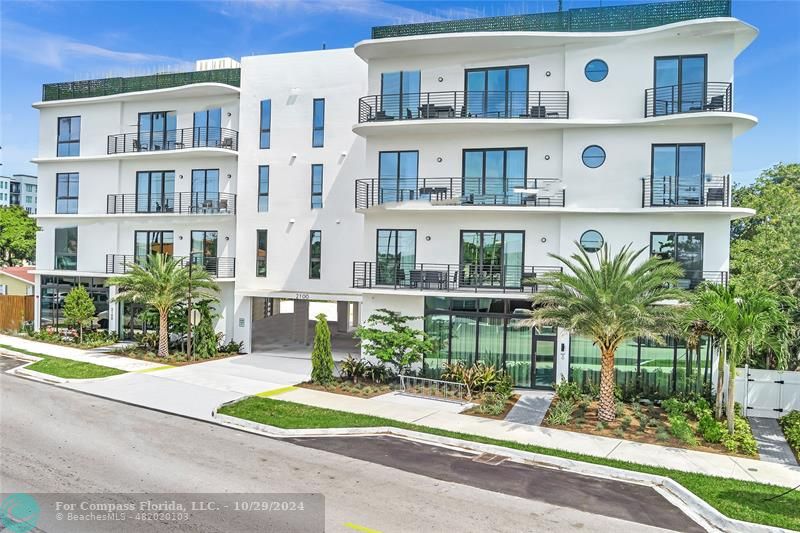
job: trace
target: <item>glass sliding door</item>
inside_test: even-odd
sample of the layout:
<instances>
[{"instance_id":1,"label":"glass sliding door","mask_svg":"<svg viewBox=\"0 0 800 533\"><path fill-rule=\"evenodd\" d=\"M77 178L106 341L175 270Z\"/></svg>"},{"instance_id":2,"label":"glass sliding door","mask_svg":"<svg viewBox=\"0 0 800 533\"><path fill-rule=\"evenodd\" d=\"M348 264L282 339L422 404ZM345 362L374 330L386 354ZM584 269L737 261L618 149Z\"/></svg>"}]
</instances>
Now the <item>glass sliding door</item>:
<instances>
[{"instance_id":1,"label":"glass sliding door","mask_svg":"<svg viewBox=\"0 0 800 533\"><path fill-rule=\"evenodd\" d=\"M175 190L175 182L174 171L147 171L145 172L137 172L136 201L136 212L141 213L153 213L174 212Z\"/></svg>"},{"instance_id":2,"label":"glass sliding door","mask_svg":"<svg viewBox=\"0 0 800 533\"><path fill-rule=\"evenodd\" d=\"M196 212L219 211L219 169L197 169L192 170L191 197L191 208L192 212Z\"/></svg>"},{"instance_id":3,"label":"glass sliding door","mask_svg":"<svg viewBox=\"0 0 800 533\"><path fill-rule=\"evenodd\" d=\"M652 150L651 191L650 205L679 206L698 206L704 203L703 185L704 171L704 144L682 144L680 145L653 145Z\"/></svg>"},{"instance_id":4,"label":"glass sliding door","mask_svg":"<svg viewBox=\"0 0 800 533\"><path fill-rule=\"evenodd\" d=\"M418 199L418 151L389 151L379 153L379 199L380 203L413 200Z\"/></svg>"},{"instance_id":5,"label":"glass sliding door","mask_svg":"<svg viewBox=\"0 0 800 533\"><path fill-rule=\"evenodd\" d=\"M196 230L191 232L191 259L194 264L206 269L212 276L218 275L217 262L218 240L218 231L198 231Z\"/></svg>"},{"instance_id":6,"label":"glass sliding door","mask_svg":"<svg viewBox=\"0 0 800 533\"><path fill-rule=\"evenodd\" d=\"M410 273L415 267L416 230L409 230L378 229L377 234L376 265L376 283L382 285L408 285L410 281Z\"/></svg>"},{"instance_id":7,"label":"glass sliding door","mask_svg":"<svg viewBox=\"0 0 800 533\"><path fill-rule=\"evenodd\" d=\"M139 114L138 127L138 138L139 150L157 150L174 149L176 140L176 115L174 111L160 111L158 112L147 112Z\"/></svg>"},{"instance_id":8,"label":"glass sliding door","mask_svg":"<svg viewBox=\"0 0 800 533\"><path fill-rule=\"evenodd\" d=\"M462 195L466 203L497 205L519 204L526 195L513 192L518 188L524 188L526 180L527 148L513 148L511 149L471 149L463 151L463 162Z\"/></svg>"},{"instance_id":9,"label":"glass sliding door","mask_svg":"<svg viewBox=\"0 0 800 533\"><path fill-rule=\"evenodd\" d=\"M462 286L495 287L509 288L521 287L524 250L524 232L474 231L462 231L461 238L460 282Z\"/></svg>"},{"instance_id":10,"label":"glass sliding door","mask_svg":"<svg viewBox=\"0 0 800 533\"><path fill-rule=\"evenodd\" d=\"M221 137L221 123L222 111L220 107L207 110L194 112L193 129L193 147L216 147L220 145Z\"/></svg>"},{"instance_id":11,"label":"glass sliding door","mask_svg":"<svg viewBox=\"0 0 800 533\"><path fill-rule=\"evenodd\" d=\"M697 56L682 56L660 57L655 58L654 79L654 91L653 114L657 116L690 111L703 111L706 100L706 65L707 59L705 55Z\"/></svg>"},{"instance_id":12,"label":"glass sliding door","mask_svg":"<svg viewBox=\"0 0 800 533\"><path fill-rule=\"evenodd\" d=\"M381 74L381 103L378 118L387 119L409 119L418 117L420 105L420 71L400 71Z\"/></svg>"},{"instance_id":13,"label":"glass sliding door","mask_svg":"<svg viewBox=\"0 0 800 533\"><path fill-rule=\"evenodd\" d=\"M468 116L486 118L508 118L528 115L528 66L514 66L512 67L498 67L475 69L470 69L465 72L465 111Z\"/></svg>"},{"instance_id":14,"label":"glass sliding door","mask_svg":"<svg viewBox=\"0 0 800 533\"><path fill-rule=\"evenodd\" d=\"M665 259L675 260L684 270L684 277L679 282L679 286L689 289L696 287L703 281L703 233L652 233L651 238L651 255L655 255Z\"/></svg>"},{"instance_id":15,"label":"glass sliding door","mask_svg":"<svg viewBox=\"0 0 800 533\"><path fill-rule=\"evenodd\" d=\"M134 260L139 264L144 264L148 256L154 254L161 254L173 256L174 238L172 231L135 231L134 254Z\"/></svg>"}]
</instances>

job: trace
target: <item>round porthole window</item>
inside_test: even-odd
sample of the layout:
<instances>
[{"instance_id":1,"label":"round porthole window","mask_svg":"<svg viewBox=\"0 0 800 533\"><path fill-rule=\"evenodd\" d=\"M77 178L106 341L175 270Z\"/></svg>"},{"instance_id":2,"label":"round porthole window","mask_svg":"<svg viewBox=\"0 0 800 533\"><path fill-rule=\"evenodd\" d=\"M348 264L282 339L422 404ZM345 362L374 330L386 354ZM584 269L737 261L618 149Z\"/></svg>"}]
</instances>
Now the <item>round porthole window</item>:
<instances>
[{"instance_id":1,"label":"round porthole window","mask_svg":"<svg viewBox=\"0 0 800 533\"><path fill-rule=\"evenodd\" d=\"M599 251L602 247L604 243L603 237L597 230L586 230L581 236L579 241L580 245L586 252L591 253Z\"/></svg>"},{"instance_id":2,"label":"round porthole window","mask_svg":"<svg viewBox=\"0 0 800 533\"><path fill-rule=\"evenodd\" d=\"M592 145L585 148L582 154L582 160L585 166L592 168L598 168L605 162L606 154L602 147L596 145Z\"/></svg>"},{"instance_id":3,"label":"round porthole window","mask_svg":"<svg viewBox=\"0 0 800 533\"><path fill-rule=\"evenodd\" d=\"M604 80L608 74L608 65L602 59L593 59L586 64L585 69L585 75L588 80L594 82L599 82Z\"/></svg>"}]
</instances>

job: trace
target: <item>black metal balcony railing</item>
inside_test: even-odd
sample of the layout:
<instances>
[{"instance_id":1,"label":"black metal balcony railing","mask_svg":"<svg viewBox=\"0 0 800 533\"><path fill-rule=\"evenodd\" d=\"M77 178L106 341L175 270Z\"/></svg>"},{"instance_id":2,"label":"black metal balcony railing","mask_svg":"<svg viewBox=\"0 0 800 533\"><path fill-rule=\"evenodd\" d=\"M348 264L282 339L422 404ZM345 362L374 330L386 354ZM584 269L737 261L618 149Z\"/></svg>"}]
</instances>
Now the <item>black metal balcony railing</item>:
<instances>
[{"instance_id":1,"label":"black metal balcony railing","mask_svg":"<svg viewBox=\"0 0 800 533\"><path fill-rule=\"evenodd\" d=\"M652 176L642 178L642 207L730 207L730 175L717 176L707 175L702 177L694 177L686 178L671 176L656 177Z\"/></svg>"},{"instance_id":2,"label":"black metal balcony railing","mask_svg":"<svg viewBox=\"0 0 800 533\"><path fill-rule=\"evenodd\" d=\"M121 194L107 195L107 214L129 214L138 213L161 214L236 214L236 194L228 193L196 192L183 192L159 195L135 194Z\"/></svg>"},{"instance_id":3,"label":"black metal balcony railing","mask_svg":"<svg viewBox=\"0 0 800 533\"><path fill-rule=\"evenodd\" d=\"M235 257L210 257L195 255L193 266L198 266L204 268L213 278L231 278L235 277ZM131 270L131 265L137 263L144 263L145 257L141 256L118 254L106 254L106 273L111 274L125 274ZM189 258L184 256L175 258L180 259L182 264L188 265Z\"/></svg>"},{"instance_id":4,"label":"black metal balcony railing","mask_svg":"<svg viewBox=\"0 0 800 533\"><path fill-rule=\"evenodd\" d=\"M359 123L378 121L457 118L510 118L541 119L569 119L569 91L497 91L493 92L477 91L443 91L435 92L377 95L364 96L359 99Z\"/></svg>"},{"instance_id":5,"label":"black metal balcony railing","mask_svg":"<svg viewBox=\"0 0 800 533\"><path fill-rule=\"evenodd\" d=\"M717 285L723 285L727 286L728 282L729 273L725 271L712 271L684 270L684 277L678 280L677 286L684 289L691 290L695 289L700 285L705 282Z\"/></svg>"},{"instance_id":6,"label":"black metal balcony railing","mask_svg":"<svg viewBox=\"0 0 800 533\"><path fill-rule=\"evenodd\" d=\"M238 151L238 132L227 128L211 127L194 127L145 133L125 133L108 136L107 153L111 154L162 151L163 150L177 150L193 148L219 148Z\"/></svg>"},{"instance_id":7,"label":"black metal balcony railing","mask_svg":"<svg viewBox=\"0 0 800 533\"><path fill-rule=\"evenodd\" d=\"M732 84L728 82L697 82L651 88L645 90L645 118L683 113L714 111L730 112L732 108Z\"/></svg>"},{"instance_id":8,"label":"black metal balcony railing","mask_svg":"<svg viewBox=\"0 0 800 533\"><path fill-rule=\"evenodd\" d=\"M565 192L558 179L544 178L485 178L442 177L438 178L400 178L399 183L395 178L388 187L386 182L373 178L356 180L355 191L355 208L365 209L378 204L416 200L424 200L445 205L475 205L545 207L565 207Z\"/></svg>"},{"instance_id":9,"label":"black metal balcony railing","mask_svg":"<svg viewBox=\"0 0 800 533\"><path fill-rule=\"evenodd\" d=\"M423 263L405 264L374 262L353 262L353 287L366 289L375 288L390 288L400 290L423 290L481 292L537 292L543 285L537 282L544 274L560 271L561 267L549 266L527 266Z\"/></svg>"}]
</instances>

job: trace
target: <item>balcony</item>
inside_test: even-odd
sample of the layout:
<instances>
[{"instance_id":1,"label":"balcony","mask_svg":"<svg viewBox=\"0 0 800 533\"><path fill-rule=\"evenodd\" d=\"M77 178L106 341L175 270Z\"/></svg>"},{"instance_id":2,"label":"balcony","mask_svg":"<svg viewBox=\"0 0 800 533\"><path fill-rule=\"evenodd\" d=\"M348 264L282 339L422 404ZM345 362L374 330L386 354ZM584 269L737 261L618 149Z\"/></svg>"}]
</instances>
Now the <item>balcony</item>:
<instances>
[{"instance_id":1,"label":"balcony","mask_svg":"<svg viewBox=\"0 0 800 533\"><path fill-rule=\"evenodd\" d=\"M195 256L193 267L202 267L214 278L231 278L235 277L235 257L201 257ZM106 273L111 274L125 274L132 270L131 265L138 262L143 262L144 257L140 256L117 254L106 254ZM188 265L189 257L177 257L183 265Z\"/></svg>"},{"instance_id":2,"label":"balcony","mask_svg":"<svg viewBox=\"0 0 800 533\"><path fill-rule=\"evenodd\" d=\"M694 290L703 283L707 283L717 285L722 285L727 286L728 284L729 273L726 271L711 271L685 270L684 275L685 277L678 280L677 287L688 290Z\"/></svg>"},{"instance_id":3,"label":"balcony","mask_svg":"<svg viewBox=\"0 0 800 533\"><path fill-rule=\"evenodd\" d=\"M732 112L732 84L728 82L709 82L705 83L689 83L645 89L645 118L665 116L675 114L705 112Z\"/></svg>"},{"instance_id":4,"label":"balcony","mask_svg":"<svg viewBox=\"0 0 800 533\"><path fill-rule=\"evenodd\" d=\"M353 287L363 289L380 289L482 293L531 293L539 291L543 286L536 282L542 276L548 273L561 271L561 267L545 266L491 265L422 263L397 265L395 263L353 262Z\"/></svg>"},{"instance_id":5,"label":"balcony","mask_svg":"<svg viewBox=\"0 0 800 533\"><path fill-rule=\"evenodd\" d=\"M702 178L698 177L683 178L672 176L656 177L652 176L642 178L642 207L730 207L730 175L718 176L706 175Z\"/></svg>"},{"instance_id":6,"label":"balcony","mask_svg":"<svg viewBox=\"0 0 800 533\"><path fill-rule=\"evenodd\" d=\"M116 194L107 196L107 214L189 214L194 215L217 214L236 214L236 194L226 193L194 192L183 192L160 195L134 194Z\"/></svg>"},{"instance_id":7,"label":"balcony","mask_svg":"<svg viewBox=\"0 0 800 533\"><path fill-rule=\"evenodd\" d=\"M513 91L443 91L435 92L377 95L365 96L359 99L359 123L412 120L439 119L569 119L569 91L535 91L531 92Z\"/></svg>"},{"instance_id":8,"label":"balcony","mask_svg":"<svg viewBox=\"0 0 800 533\"><path fill-rule=\"evenodd\" d=\"M565 191L559 180L551 178L485 178L442 177L438 178L401 178L388 185L375 178L356 180L355 191L355 209L366 209L373 206L387 203L419 200L428 201L434 205L479 206L556 207L565 207Z\"/></svg>"},{"instance_id":9,"label":"balcony","mask_svg":"<svg viewBox=\"0 0 800 533\"><path fill-rule=\"evenodd\" d=\"M195 127L146 133L125 133L108 136L107 153L112 154L135 153L188 149L193 148L214 148L238 151L238 132L230 129L217 127Z\"/></svg>"}]
</instances>

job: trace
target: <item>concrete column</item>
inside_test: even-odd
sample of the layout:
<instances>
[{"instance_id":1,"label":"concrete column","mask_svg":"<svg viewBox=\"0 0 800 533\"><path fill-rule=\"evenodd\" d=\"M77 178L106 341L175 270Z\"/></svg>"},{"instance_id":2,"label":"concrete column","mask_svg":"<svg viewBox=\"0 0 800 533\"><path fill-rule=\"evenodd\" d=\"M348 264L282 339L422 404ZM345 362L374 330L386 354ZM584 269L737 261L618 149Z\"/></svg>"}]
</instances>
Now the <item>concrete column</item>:
<instances>
[{"instance_id":1,"label":"concrete column","mask_svg":"<svg viewBox=\"0 0 800 533\"><path fill-rule=\"evenodd\" d=\"M108 301L108 332L113 333L118 331L119 316L119 304L115 299L118 292L117 286L109 286Z\"/></svg>"},{"instance_id":2,"label":"concrete column","mask_svg":"<svg viewBox=\"0 0 800 533\"><path fill-rule=\"evenodd\" d=\"M294 300L293 330L292 335L295 341L308 344L309 303L309 300Z\"/></svg>"},{"instance_id":3,"label":"concrete column","mask_svg":"<svg viewBox=\"0 0 800 533\"><path fill-rule=\"evenodd\" d=\"M245 296L234 296L234 311L235 323L233 329L233 337L235 341L244 341L243 350L246 354L252 352L252 321L251 316L252 312L251 307L253 298Z\"/></svg>"},{"instance_id":4,"label":"concrete column","mask_svg":"<svg viewBox=\"0 0 800 533\"><path fill-rule=\"evenodd\" d=\"M41 325L41 275L35 275L34 298L34 329L39 332Z\"/></svg>"},{"instance_id":5,"label":"concrete column","mask_svg":"<svg viewBox=\"0 0 800 533\"><path fill-rule=\"evenodd\" d=\"M556 352L556 369L555 382L558 383L568 380L569 372L569 354L570 338L569 331L559 327L557 331Z\"/></svg>"},{"instance_id":6,"label":"concrete column","mask_svg":"<svg viewBox=\"0 0 800 533\"><path fill-rule=\"evenodd\" d=\"M337 301L337 332L344 333L348 332L348 320L349 302L345 301Z\"/></svg>"}]
</instances>

